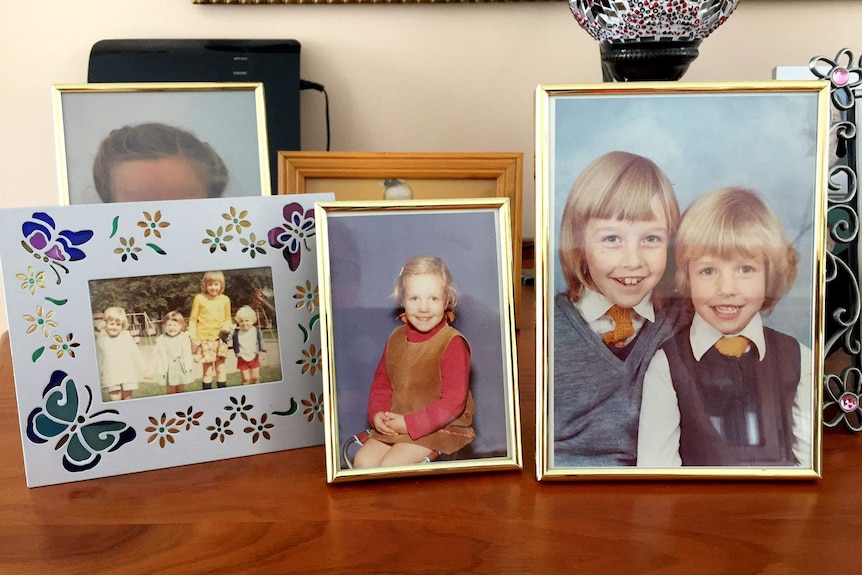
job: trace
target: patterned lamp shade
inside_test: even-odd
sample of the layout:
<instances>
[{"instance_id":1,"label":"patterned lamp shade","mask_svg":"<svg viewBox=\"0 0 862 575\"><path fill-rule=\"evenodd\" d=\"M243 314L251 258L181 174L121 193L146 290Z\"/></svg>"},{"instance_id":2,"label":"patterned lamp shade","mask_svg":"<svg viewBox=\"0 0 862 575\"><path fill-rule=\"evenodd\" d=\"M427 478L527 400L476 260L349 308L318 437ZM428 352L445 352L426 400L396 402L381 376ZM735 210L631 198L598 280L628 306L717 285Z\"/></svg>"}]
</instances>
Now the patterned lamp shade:
<instances>
[{"instance_id":1,"label":"patterned lamp shade","mask_svg":"<svg viewBox=\"0 0 862 575\"><path fill-rule=\"evenodd\" d=\"M740 0L569 0L569 6L578 24L592 36L600 45L605 80L629 81L634 80L675 80L680 78L697 55L700 42L727 20Z\"/></svg>"}]
</instances>

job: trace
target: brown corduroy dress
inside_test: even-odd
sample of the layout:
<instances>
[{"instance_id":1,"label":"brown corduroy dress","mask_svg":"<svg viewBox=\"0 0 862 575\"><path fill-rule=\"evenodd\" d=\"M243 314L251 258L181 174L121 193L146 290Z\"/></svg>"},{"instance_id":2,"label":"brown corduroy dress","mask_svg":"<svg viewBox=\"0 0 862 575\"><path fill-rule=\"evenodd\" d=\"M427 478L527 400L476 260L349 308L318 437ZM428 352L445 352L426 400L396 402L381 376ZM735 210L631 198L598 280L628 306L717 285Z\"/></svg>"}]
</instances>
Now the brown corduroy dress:
<instances>
[{"instance_id":1,"label":"brown corduroy dress","mask_svg":"<svg viewBox=\"0 0 862 575\"><path fill-rule=\"evenodd\" d=\"M418 411L440 398L442 389L440 362L447 347L453 338L462 336L456 329L447 325L427 341L414 343L407 340L406 327L401 326L393 331L387 343L386 352L386 370L392 389L392 403L390 411L402 414ZM454 453L471 442L475 436L472 422L475 409L472 395L469 391L461 415L441 429L426 436L414 440L408 434L384 435L372 430L370 437L387 444L408 442L448 454Z\"/></svg>"}]
</instances>

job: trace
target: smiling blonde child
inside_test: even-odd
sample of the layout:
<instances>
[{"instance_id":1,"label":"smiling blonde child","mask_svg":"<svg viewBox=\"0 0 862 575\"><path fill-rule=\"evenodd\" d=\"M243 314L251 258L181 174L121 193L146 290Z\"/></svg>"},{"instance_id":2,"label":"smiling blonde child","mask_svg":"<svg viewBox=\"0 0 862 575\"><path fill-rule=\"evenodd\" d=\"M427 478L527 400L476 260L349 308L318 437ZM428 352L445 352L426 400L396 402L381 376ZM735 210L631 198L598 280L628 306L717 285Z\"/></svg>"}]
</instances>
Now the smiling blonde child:
<instances>
[{"instance_id":1,"label":"smiling blonde child","mask_svg":"<svg viewBox=\"0 0 862 575\"><path fill-rule=\"evenodd\" d=\"M203 365L202 389L212 389L213 377L216 378L217 387L222 388L226 387L226 373L225 362L228 346L226 342L233 327L231 317L231 305L229 297L224 294L225 286L225 277L222 271L209 271L204 273L201 280L201 293L197 294L193 301L188 327L194 350L194 359Z\"/></svg>"},{"instance_id":2,"label":"smiling blonde child","mask_svg":"<svg viewBox=\"0 0 862 575\"><path fill-rule=\"evenodd\" d=\"M708 466L810 466L811 456L811 351L792 337L763 325L762 316L768 315L794 282L797 272L797 255L776 216L755 192L730 186L702 195L685 211L677 239L677 286L695 311L690 326L668 341L654 358L646 376L640 422L641 438L638 451L638 465L643 467Z\"/></svg>"},{"instance_id":3,"label":"smiling blonde child","mask_svg":"<svg viewBox=\"0 0 862 575\"><path fill-rule=\"evenodd\" d=\"M555 467L584 467L636 465L638 424L644 373L655 352L682 324L678 307L669 304L668 250L679 222L679 208L671 182L653 161L630 152L612 151L597 158L582 171L571 188L562 215L558 251L566 289L555 297L553 328L553 461Z\"/></svg>"},{"instance_id":4,"label":"smiling blonde child","mask_svg":"<svg viewBox=\"0 0 862 575\"><path fill-rule=\"evenodd\" d=\"M96 334L96 348L101 387L111 401L131 399L134 391L138 389L145 373L144 357L129 330L129 322L124 307L112 306L105 309L102 316L104 328Z\"/></svg>"},{"instance_id":5,"label":"smiling blonde child","mask_svg":"<svg viewBox=\"0 0 862 575\"><path fill-rule=\"evenodd\" d=\"M405 311L400 317L404 325L396 328L390 336L371 385L367 413L372 426L370 437L355 455L354 467L364 468L421 463L435 451L451 454L469 444L475 436L472 421L475 407L469 387L471 355L470 347L463 335L449 324L454 318L457 295L449 269L441 258L429 256L418 256L405 263L398 277L393 297Z\"/></svg>"}]
</instances>

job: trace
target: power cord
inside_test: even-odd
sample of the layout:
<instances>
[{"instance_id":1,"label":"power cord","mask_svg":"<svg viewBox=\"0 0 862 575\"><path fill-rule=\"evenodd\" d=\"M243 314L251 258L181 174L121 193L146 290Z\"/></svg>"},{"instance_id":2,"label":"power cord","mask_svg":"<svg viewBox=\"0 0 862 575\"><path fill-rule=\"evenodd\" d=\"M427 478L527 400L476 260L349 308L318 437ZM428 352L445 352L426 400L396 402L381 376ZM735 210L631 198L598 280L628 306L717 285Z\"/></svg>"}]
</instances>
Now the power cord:
<instances>
[{"instance_id":1,"label":"power cord","mask_svg":"<svg viewBox=\"0 0 862 575\"><path fill-rule=\"evenodd\" d=\"M300 90L313 90L322 92L325 98L325 113L326 135L326 151L330 151L330 125L329 102L328 95L324 86L318 83L306 80L300 79Z\"/></svg>"}]
</instances>

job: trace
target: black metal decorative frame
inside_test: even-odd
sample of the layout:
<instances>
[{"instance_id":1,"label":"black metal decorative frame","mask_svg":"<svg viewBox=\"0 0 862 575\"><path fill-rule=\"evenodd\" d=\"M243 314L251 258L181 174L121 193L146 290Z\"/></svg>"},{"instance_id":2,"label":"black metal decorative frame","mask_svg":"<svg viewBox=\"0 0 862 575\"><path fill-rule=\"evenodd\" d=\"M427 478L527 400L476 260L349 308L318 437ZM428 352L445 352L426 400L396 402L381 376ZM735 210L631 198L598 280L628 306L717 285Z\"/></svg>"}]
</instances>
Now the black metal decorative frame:
<instances>
[{"instance_id":1,"label":"black metal decorative frame","mask_svg":"<svg viewBox=\"0 0 862 575\"><path fill-rule=\"evenodd\" d=\"M830 130L830 165L828 179L826 279L826 314L824 351L827 357L836 353L846 354L848 360L836 362L843 366L839 373L824 373L824 426L835 427L842 423L853 432L862 432L862 337L860 321L862 302L859 283L860 271L860 200L858 190L858 158L860 150L857 125L862 106L857 103L857 98L862 96L862 58L854 64L852 51L844 48L832 59L818 55L810 60L809 69L817 78L829 80L831 85L832 120Z\"/></svg>"}]
</instances>

